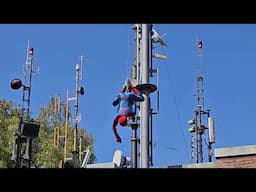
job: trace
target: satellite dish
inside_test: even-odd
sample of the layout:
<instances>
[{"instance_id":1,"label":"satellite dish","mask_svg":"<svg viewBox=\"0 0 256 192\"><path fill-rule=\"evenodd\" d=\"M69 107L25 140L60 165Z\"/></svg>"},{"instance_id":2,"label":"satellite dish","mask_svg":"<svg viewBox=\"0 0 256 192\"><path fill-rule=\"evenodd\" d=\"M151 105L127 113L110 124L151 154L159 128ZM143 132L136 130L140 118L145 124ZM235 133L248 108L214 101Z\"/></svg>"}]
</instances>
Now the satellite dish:
<instances>
[{"instance_id":1,"label":"satellite dish","mask_svg":"<svg viewBox=\"0 0 256 192\"><path fill-rule=\"evenodd\" d=\"M153 36L152 34L152 38L155 42L159 42L162 46L167 46L167 45L163 40L161 36L153 29L152 28Z\"/></svg>"},{"instance_id":2,"label":"satellite dish","mask_svg":"<svg viewBox=\"0 0 256 192\"><path fill-rule=\"evenodd\" d=\"M131 158L123 156L121 150L116 150L113 156L113 160L112 162L119 168L126 168L130 165L131 161Z\"/></svg>"},{"instance_id":3,"label":"satellite dish","mask_svg":"<svg viewBox=\"0 0 256 192\"><path fill-rule=\"evenodd\" d=\"M122 163L122 158L123 160L122 155L122 154L121 150L116 150L114 153L113 157L113 161L112 162L116 164L118 167L121 167Z\"/></svg>"}]
</instances>

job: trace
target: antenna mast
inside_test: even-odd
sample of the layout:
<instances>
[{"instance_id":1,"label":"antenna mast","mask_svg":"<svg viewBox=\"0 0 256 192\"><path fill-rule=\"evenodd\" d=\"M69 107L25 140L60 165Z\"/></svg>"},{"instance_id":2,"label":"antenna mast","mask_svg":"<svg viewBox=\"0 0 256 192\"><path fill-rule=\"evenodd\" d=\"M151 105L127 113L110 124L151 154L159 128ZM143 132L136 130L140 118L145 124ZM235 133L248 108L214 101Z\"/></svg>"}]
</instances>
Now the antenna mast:
<instances>
[{"instance_id":1,"label":"antenna mast","mask_svg":"<svg viewBox=\"0 0 256 192\"><path fill-rule=\"evenodd\" d=\"M158 70L153 69L152 62L153 55L152 51L153 47L153 43L159 43L162 45L167 46L165 42L161 38L152 27L152 24L136 24L133 28L136 32L136 59L131 69L131 81L137 84L136 87L143 95L145 99L139 106L140 112L139 116L141 129L140 140L140 168L147 168L151 165L153 165L152 158L153 160L153 140L153 114L156 114L151 107L151 101L150 94L158 89L158 81L157 86L150 83L150 77L153 77L153 73L157 73L157 80L158 78ZM132 128L133 134L131 141L133 142L132 149L132 161L133 169L137 167L137 146L136 129L135 124Z\"/></svg>"},{"instance_id":2,"label":"antenna mast","mask_svg":"<svg viewBox=\"0 0 256 192\"><path fill-rule=\"evenodd\" d=\"M202 138L204 134L207 129L209 134L207 146L208 154L208 161L211 162L212 160L212 151L211 144L215 142L214 131L214 122L212 117L210 117L210 109L204 110L204 97L203 78L201 69L202 67L202 60L203 42L198 40L197 45L197 55L199 58L199 63L197 67L196 88L196 94L193 96L196 96L196 101L197 107L195 111L194 112L195 116L194 119L189 120L188 124L193 126L189 129L190 134L191 132L192 134L192 158L193 162L198 163L202 163L203 161L203 140ZM208 124L208 128L206 127L203 116L207 116Z\"/></svg>"},{"instance_id":3,"label":"antenna mast","mask_svg":"<svg viewBox=\"0 0 256 192\"><path fill-rule=\"evenodd\" d=\"M79 167L79 166L81 159L81 154L78 154L81 152L81 148L79 151L77 150L78 130L78 124L81 118L80 114L79 113L79 95L84 95L84 89L83 87L79 85L79 82L82 78L82 68L84 55L83 57L81 54L80 59L80 63L78 64L76 64L75 69L76 74L75 77L75 97L68 97L68 92L67 95L67 105L70 103L68 102L73 100L75 101L74 110L74 119L75 125L73 142L73 148L72 155L73 165L75 168ZM66 133L65 139L67 138L67 134ZM80 142L81 143L81 140L80 138ZM65 157L64 160L65 162ZM80 146L82 145L80 144Z\"/></svg>"},{"instance_id":4,"label":"antenna mast","mask_svg":"<svg viewBox=\"0 0 256 192\"><path fill-rule=\"evenodd\" d=\"M75 104L74 109L75 107L75 113L74 117L75 121L74 140L73 150L76 151L77 151L77 144L78 124L80 120L81 117L79 115L79 98L79 94L83 95L84 93L84 88L82 87L79 88L79 81L82 80L82 73L83 57L85 57L81 55L80 58L80 64L76 64L76 69L75 67L76 73L76 83L75 100Z\"/></svg>"},{"instance_id":5,"label":"antenna mast","mask_svg":"<svg viewBox=\"0 0 256 192\"><path fill-rule=\"evenodd\" d=\"M25 118L29 119L30 101L31 92L32 86L32 82L33 66L34 50L31 46L30 48L30 43L28 39L27 53L26 62L24 68L24 83L28 86L24 86L23 92L22 107L22 116ZM25 93L26 94L27 92L27 97L26 97ZM29 77L29 79L26 78Z\"/></svg>"},{"instance_id":6,"label":"antenna mast","mask_svg":"<svg viewBox=\"0 0 256 192\"><path fill-rule=\"evenodd\" d=\"M11 83L11 87L14 89L18 89L23 86L22 102L22 106L19 125L18 131L16 134L17 138L15 140L13 148L13 153L11 159L12 160L16 163L16 168L20 168L25 167L30 168L31 166L32 159L31 158L32 142L32 138L34 137L38 137L39 127L40 127L39 122L37 122L30 118L30 107L32 82L33 66L34 50L31 46L30 48L30 43L28 40L27 53L26 62L24 68L24 83L19 79L14 79ZM22 143L26 143L25 153L24 151L23 157L21 156L22 144Z\"/></svg>"}]
</instances>

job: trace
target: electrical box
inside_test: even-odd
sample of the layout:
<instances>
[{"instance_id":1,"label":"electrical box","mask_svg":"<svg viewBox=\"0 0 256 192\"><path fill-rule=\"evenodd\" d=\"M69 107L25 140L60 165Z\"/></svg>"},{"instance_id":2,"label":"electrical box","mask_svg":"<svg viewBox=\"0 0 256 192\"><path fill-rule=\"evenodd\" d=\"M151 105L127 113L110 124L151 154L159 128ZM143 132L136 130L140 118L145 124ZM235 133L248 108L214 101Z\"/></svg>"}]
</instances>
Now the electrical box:
<instances>
[{"instance_id":1,"label":"electrical box","mask_svg":"<svg viewBox=\"0 0 256 192\"><path fill-rule=\"evenodd\" d=\"M38 137L39 130L40 126L40 124L35 122L22 122L21 127L21 133L23 136L30 137Z\"/></svg>"}]
</instances>

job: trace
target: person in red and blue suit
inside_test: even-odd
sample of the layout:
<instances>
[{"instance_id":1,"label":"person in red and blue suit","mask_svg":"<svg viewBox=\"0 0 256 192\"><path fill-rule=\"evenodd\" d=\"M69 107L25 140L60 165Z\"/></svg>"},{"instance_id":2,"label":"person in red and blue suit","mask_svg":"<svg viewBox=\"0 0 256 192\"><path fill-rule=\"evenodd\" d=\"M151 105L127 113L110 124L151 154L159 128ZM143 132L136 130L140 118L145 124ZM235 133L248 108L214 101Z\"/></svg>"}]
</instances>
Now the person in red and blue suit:
<instances>
[{"instance_id":1,"label":"person in red and blue suit","mask_svg":"<svg viewBox=\"0 0 256 192\"><path fill-rule=\"evenodd\" d=\"M132 85L132 84L129 80L126 80L125 84L120 92L113 101L112 104L113 106L117 106L117 113L115 117L112 125L112 129L116 138L117 143L121 143L121 138L117 132L117 131L116 127L118 123L122 126L126 126L127 124L127 118L135 116L136 112L135 109L135 105L136 101L140 101L138 102L144 101L144 98L138 89Z\"/></svg>"}]
</instances>

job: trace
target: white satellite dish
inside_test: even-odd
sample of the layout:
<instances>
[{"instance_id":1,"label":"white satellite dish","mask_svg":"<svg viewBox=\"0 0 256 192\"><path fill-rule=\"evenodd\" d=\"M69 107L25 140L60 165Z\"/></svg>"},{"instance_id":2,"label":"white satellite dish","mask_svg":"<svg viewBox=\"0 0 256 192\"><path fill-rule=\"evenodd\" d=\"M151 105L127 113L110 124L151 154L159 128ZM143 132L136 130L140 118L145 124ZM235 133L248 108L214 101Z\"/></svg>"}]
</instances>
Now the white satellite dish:
<instances>
[{"instance_id":1,"label":"white satellite dish","mask_svg":"<svg viewBox=\"0 0 256 192\"><path fill-rule=\"evenodd\" d=\"M121 161L123 161L122 154L121 150L117 150L114 152L113 159L113 163L117 164L116 165L116 166L121 167L121 166L123 162Z\"/></svg>"},{"instance_id":2,"label":"white satellite dish","mask_svg":"<svg viewBox=\"0 0 256 192\"><path fill-rule=\"evenodd\" d=\"M162 46L167 46L167 45L163 40L161 36L153 29L152 28L153 36L152 34L152 38L155 42L159 42ZM162 35L164 36L167 34Z\"/></svg>"},{"instance_id":3,"label":"white satellite dish","mask_svg":"<svg viewBox=\"0 0 256 192\"><path fill-rule=\"evenodd\" d=\"M111 162L115 164L115 166L117 166L119 168L127 168L131 163L131 159L132 158L128 157L122 155L122 151L120 150L116 150L113 156L113 161Z\"/></svg>"}]
</instances>

